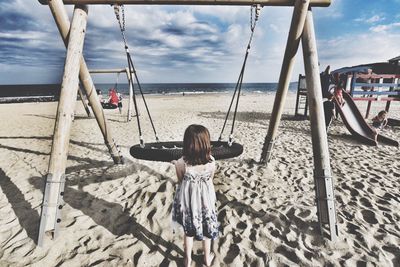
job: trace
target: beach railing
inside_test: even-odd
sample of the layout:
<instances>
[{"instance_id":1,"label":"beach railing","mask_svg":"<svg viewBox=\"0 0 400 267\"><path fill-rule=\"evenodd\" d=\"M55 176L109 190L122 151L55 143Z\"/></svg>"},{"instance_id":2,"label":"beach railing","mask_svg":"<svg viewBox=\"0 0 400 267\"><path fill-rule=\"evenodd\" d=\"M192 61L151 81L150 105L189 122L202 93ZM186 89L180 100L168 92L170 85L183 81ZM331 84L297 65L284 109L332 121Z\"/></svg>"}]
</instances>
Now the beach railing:
<instances>
[{"instance_id":1,"label":"beach railing","mask_svg":"<svg viewBox=\"0 0 400 267\"><path fill-rule=\"evenodd\" d=\"M354 101L368 101L367 109L366 111L365 118L369 117L371 106L373 101L387 101L385 110L389 111L391 101L400 101L400 85L399 81L400 75L396 74L361 74L353 73L347 77L347 89L352 97Z\"/></svg>"}]
</instances>

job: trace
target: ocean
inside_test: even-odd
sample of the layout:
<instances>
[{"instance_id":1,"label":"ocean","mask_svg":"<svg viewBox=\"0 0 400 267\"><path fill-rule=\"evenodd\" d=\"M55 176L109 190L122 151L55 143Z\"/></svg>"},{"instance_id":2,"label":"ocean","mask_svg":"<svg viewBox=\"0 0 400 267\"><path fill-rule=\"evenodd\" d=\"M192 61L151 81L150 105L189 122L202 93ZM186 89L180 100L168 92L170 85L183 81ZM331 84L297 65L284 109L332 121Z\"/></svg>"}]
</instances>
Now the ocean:
<instances>
[{"instance_id":1,"label":"ocean","mask_svg":"<svg viewBox=\"0 0 400 267\"><path fill-rule=\"evenodd\" d=\"M32 85L0 85L0 103L31 102L56 101L59 99L60 91L60 84L36 84ZM179 94L192 94L215 93L233 93L236 84L232 83L146 83L140 85L144 94L162 95ZM275 92L277 87L277 83L243 83L242 88L242 92L259 93L264 93ZM96 88L102 91L103 96L107 96L109 88L114 88L115 84L95 84ZM129 95L129 84L117 84L117 91L124 96ZM289 90L297 90L297 81L290 84ZM135 85L135 92L139 93L137 85Z\"/></svg>"}]
</instances>

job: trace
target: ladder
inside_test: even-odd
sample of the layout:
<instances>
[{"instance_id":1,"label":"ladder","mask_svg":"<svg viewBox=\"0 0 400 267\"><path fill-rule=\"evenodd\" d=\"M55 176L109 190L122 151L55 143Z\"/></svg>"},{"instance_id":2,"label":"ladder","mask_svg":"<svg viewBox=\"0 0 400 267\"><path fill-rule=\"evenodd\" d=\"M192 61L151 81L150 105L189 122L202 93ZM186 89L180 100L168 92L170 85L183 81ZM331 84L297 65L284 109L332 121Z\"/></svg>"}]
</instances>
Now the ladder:
<instances>
[{"instance_id":1,"label":"ladder","mask_svg":"<svg viewBox=\"0 0 400 267\"><path fill-rule=\"evenodd\" d=\"M298 84L296 100L295 115L295 117L301 117L305 119L307 118L308 114L308 102L307 93L306 80L304 75L299 74Z\"/></svg>"}]
</instances>

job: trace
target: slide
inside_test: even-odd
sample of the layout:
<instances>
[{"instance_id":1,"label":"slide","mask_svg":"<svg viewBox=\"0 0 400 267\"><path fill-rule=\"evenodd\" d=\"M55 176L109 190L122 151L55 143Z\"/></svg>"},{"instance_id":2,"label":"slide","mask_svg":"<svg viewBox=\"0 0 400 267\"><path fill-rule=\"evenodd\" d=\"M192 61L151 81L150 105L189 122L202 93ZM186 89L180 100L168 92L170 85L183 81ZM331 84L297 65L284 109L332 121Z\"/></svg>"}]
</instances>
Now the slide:
<instances>
[{"instance_id":1,"label":"slide","mask_svg":"<svg viewBox=\"0 0 400 267\"><path fill-rule=\"evenodd\" d=\"M399 147L399 142L388 137L386 137L380 134L376 134L375 132L365 120L350 95L343 90L343 96L345 103L342 107L334 100L337 108L345 125L352 135L358 140L363 143L376 146L378 145L378 141L380 142Z\"/></svg>"}]
</instances>

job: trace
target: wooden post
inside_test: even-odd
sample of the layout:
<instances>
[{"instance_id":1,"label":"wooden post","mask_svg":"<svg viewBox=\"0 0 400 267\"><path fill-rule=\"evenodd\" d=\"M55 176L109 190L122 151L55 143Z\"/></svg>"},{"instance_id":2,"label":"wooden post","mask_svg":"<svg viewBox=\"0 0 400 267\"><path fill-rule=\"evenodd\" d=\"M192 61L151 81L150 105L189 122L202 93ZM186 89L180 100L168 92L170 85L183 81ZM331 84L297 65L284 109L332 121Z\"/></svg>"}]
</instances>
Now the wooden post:
<instances>
[{"instance_id":1,"label":"wooden post","mask_svg":"<svg viewBox=\"0 0 400 267\"><path fill-rule=\"evenodd\" d=\"M78 87L78 91L81 101L88 116L89 118L91 114L90 111L90 110L86 102L86 100L83 93L82 92L80 87Z\"/></svg>"},{"instance_id":2,"label":"wooden post","mask_svg":"<svg viewBox=\"0 0 400 267\"><path fill-rule=\"evenodd\" d=\"M352 76L351 75L347 75L346 85L345 90L347 92L351 92L351 91Z\"/></svg>"},{"instance_id":3,"label":"wooden post","mask_svg":"<svg viewBox=\"0 0 400 267\"><path fill-rule=\"evenodd\" d=\"M368 119L371 107L372 102L370 99L367 104L366 115L365 114L365 119ZM368 83L373 83L375 82L374 79L370 78L368 81ZM374 87L372 87L368 90L373 91L374 91ZM373 96L373 95L372 93L371 95L368 96L372 98Z\"/></svg>"},{"instance_id":4,"label":"wooden post","mask_svg":"<svg viewBox=\"0 0 400 267\"><path fill-rule=\"evenodd\" d=\"M322 231L322 223L328 223L330 230L330 237L332 241L336 240L338 235L337 228L334 194L330 163L330 159L324 114L322 99L321 83L319 74L318 59L314 28L312 13L310 8L308 12L302 37L302 41L303 53L306 77L308 97L310 105L310 120L311 124L312 140L314 163L314 178L316 189L316 197L319 223Z\"/></svg>"},{"instance_id":5,"label":"wooden post","mask_svg":"<svg viewBox=\"0 0 400 267\"><path fill-rule=\"evenodd\" d=\"M38 243L39 247L43 244L43 240L45 232L50 231L54 231L54 238L57 238L58 226L61 220L60 212L62 207L62 199L65 181L65 173L69 143L71 126L74 116L74 111L79 83L79 65L81 58L87 22L87 6L76 6L74 11L68 45L60 96L57 112L52 147L49 165L41 216Z\"/></svg>"},{"instance_id":6,"label":"wooden post","mask_svg":"<svg viewBox=\"0 0 400 267\"><path fill-rule=\"evenodd\" d=\"M354 97L353 93L355 89L356 80L357 78L357 74L356 72L352 72L352 79L350 93L351 96Z\"/></svg>"},{"instance_id":7,"label":"wooden post","mask_svg":"<svg viewBox=\"0 0 400 267\"><path fill-rule=\"evenodd\" d=\"M115 163L123 163L123 159L113 138L112 139L111 127L107 127L107 122L103 110L96 92L96 89L93 82L83 56L81 56L80 61L77 66L80 66L79 71L80 79L82 84L84 88L93 112L104 138L105 143L114 162ZM63 39L66 46L68 45L68 37L70 29L70 22L67 13L63 4L62 0L49 0L48 3L60 33Z\"/></svg>"},{"instance_id":8,"label":"wooden post","mask_svg":"<svg viewBox=\"0 0 400 267\"><path fill-rule=\"evenodd\" d=\"M308 108L309 103L308 96L306 97L305 108L304 112L304 116L306 119L308 115L308 111L309 107Z\"/></svg>"},{"instance_id":9,"label":"wooden post","mask_svg":"<svg viewBox=\"0 0 400 267\"><path fill-rule=\"evenodd\" d=\"M133 91L131 79L132 79L132 74L129 69L130 68L126 68L126 73L128 81L129 87L129 94L128 111L127 122L131 121L132 117L132 113L133 103L132 98L133 100Z\"/></svg>"},{"instance_id":10,"label":"wooden post","mask_svg":"<svg viewBox=\"0 0 400 267\"><path fill-rule=\"evenodd\" d=\"M299 114L298 109L299 109L300 95L301 80L302 76L303 75L299 74L298 83L296 98L295 111L295 116L296 118Z\"/></svg>"},{"instance_id":11,"label":"wooden post","mask_svg":"<svg viewBox=\"0 0 400 267\"><path fill-rule=\"evenodd\" d=\"M389 99L386 103L385 110L387 112L389 112L391 102ZM398 78L393 78L393 79L392 83L397 84L396 88L397 86L398 88ZM389 90L390 92L394 90L394 86L391 86Z\"/></svg>"},{"instance_id":12,"label":"wooden post","mask_svg":"<svg viewBox=\"0 0 400 267\"><path fill-rule=\"evenodd\" d=\"M305 20L310 1L311 0L297 0L295 4L291 24L283 61L273 108L267 135L265 138L260 161L262 163L268 163L271 157L273 146L277 133L278 127L280 122L285 101L291 78L296 55L304 25Z\"/></svg>"},{"instance_id":13,"label":"wooden post","mask_svg":"<svg viewBox=\"0 0 400 267\"><path fill-rule=\"evenodd\" d=\"M378 92L382 92L382 88L383 88L381 85L383 84L383 80L385 80L381 77L380 76L379 81L380 86L378 88L377 92L378 90ZM379 93L377 96L377 101L381 101L382 97Z\"/></svg>"}]
</instances>

